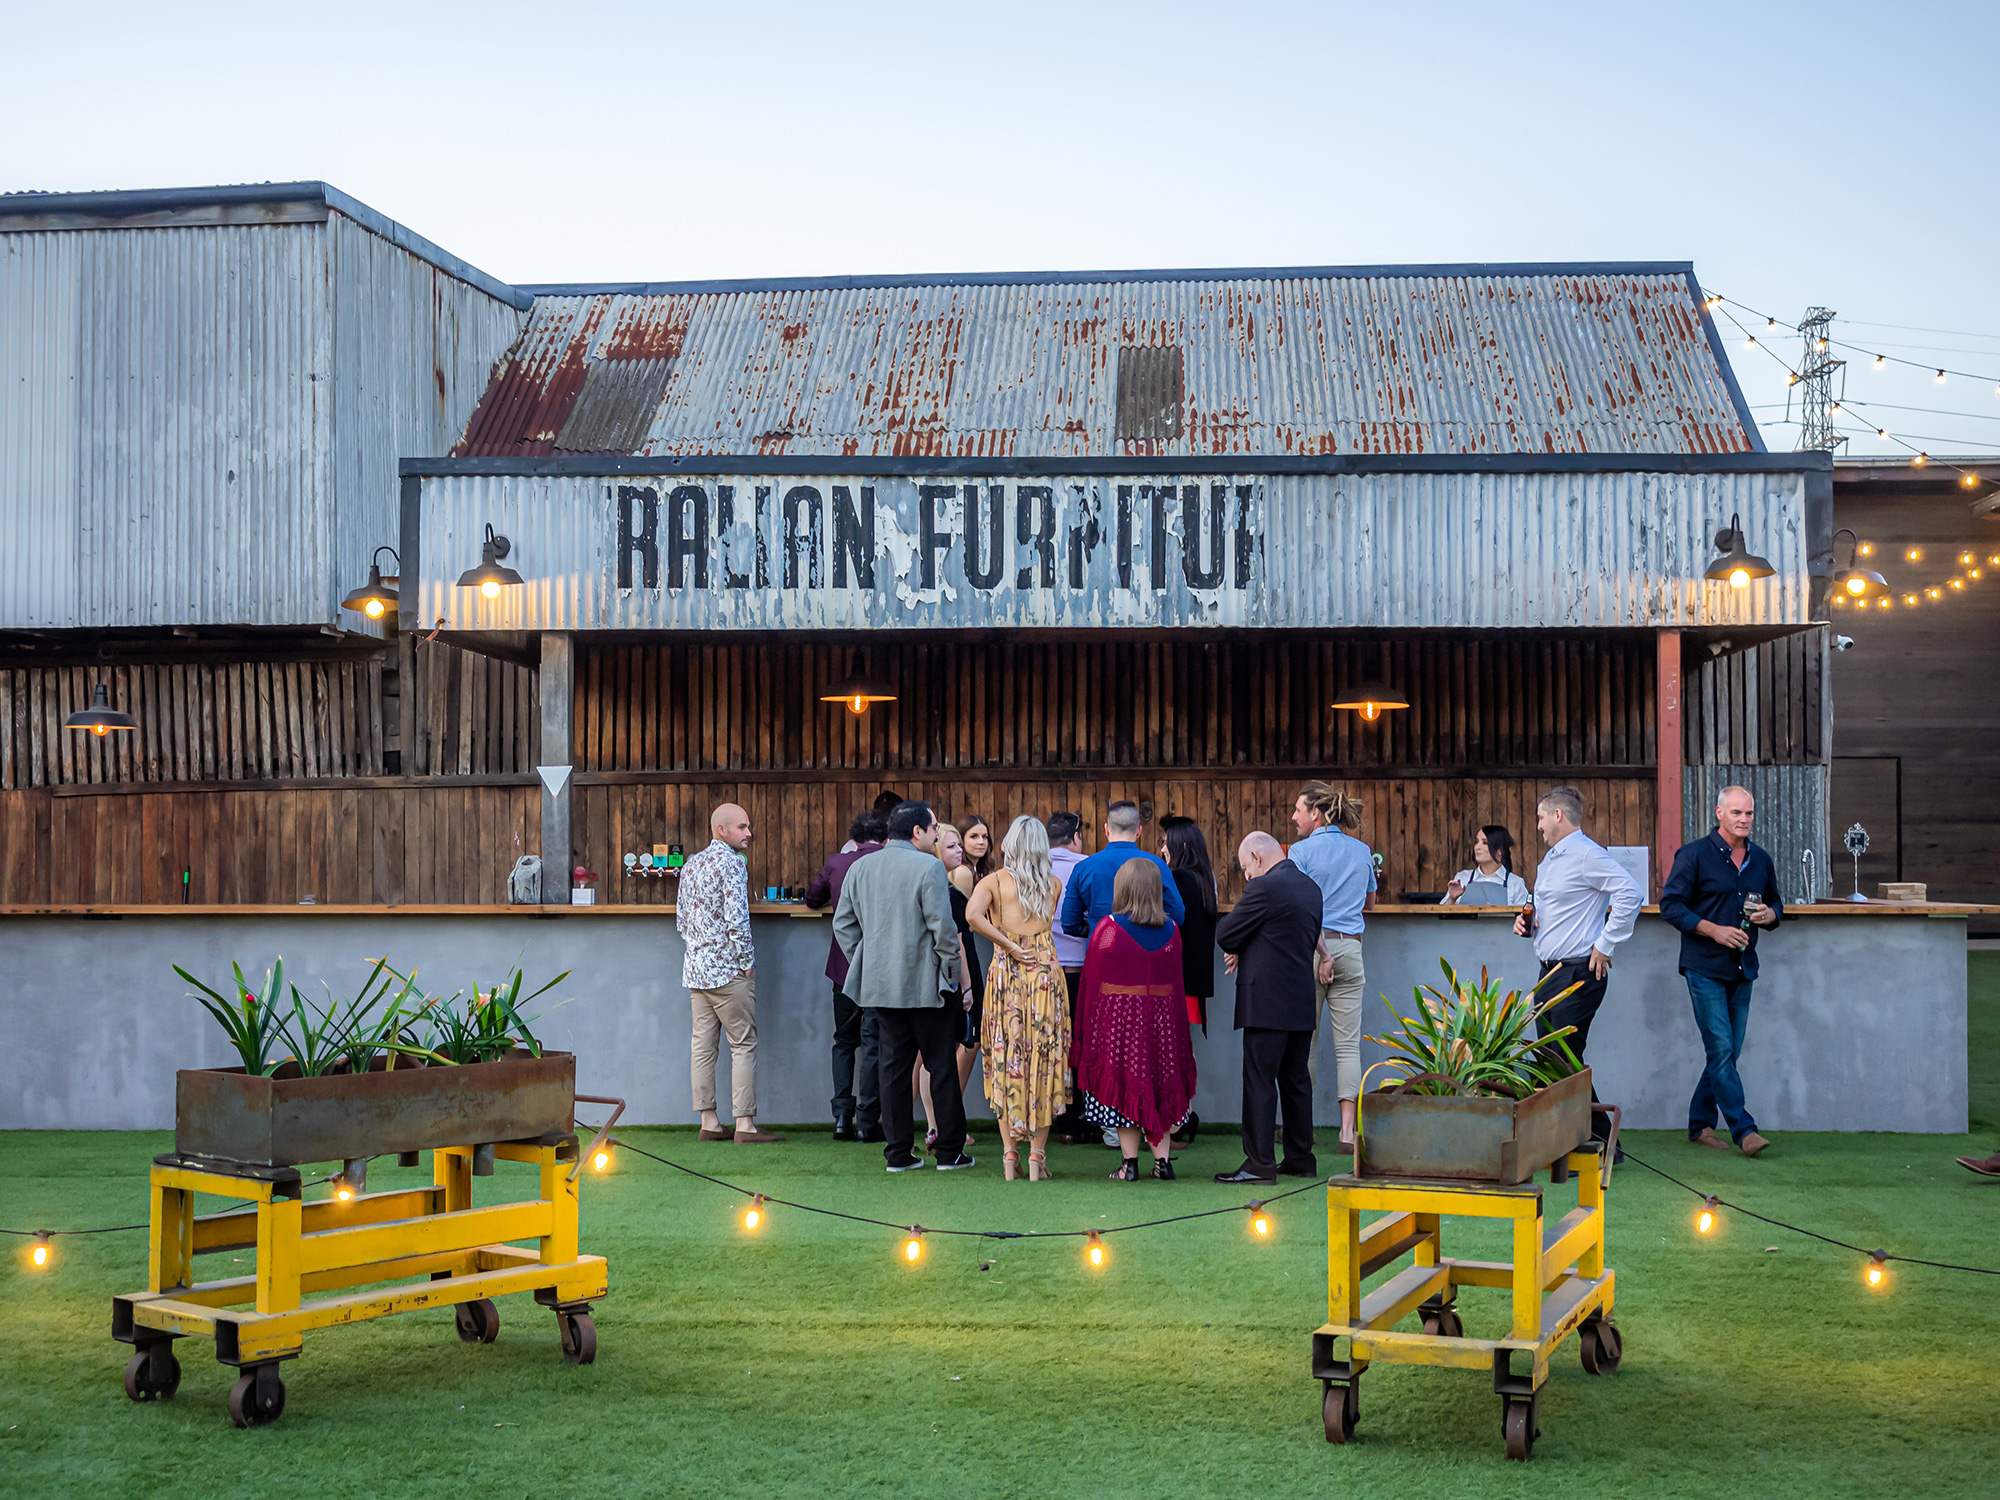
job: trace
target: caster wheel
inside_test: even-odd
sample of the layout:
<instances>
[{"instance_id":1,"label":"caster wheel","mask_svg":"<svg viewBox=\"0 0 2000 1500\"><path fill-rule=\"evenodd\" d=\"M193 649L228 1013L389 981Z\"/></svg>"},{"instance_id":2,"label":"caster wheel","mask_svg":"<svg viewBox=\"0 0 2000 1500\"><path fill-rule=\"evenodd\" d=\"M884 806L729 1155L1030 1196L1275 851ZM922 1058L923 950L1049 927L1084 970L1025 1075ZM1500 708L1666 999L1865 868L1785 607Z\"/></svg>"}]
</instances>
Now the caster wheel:
<instances>
[{"instance_id":1,"label":"caster wheel","mask_svg":"<svg viewBox=\"0 0 2000 1500\"><path fill-rule=\"evenodd\" d=\"M559 1312L558 1317L559 1330L565 1359L572 1364L585 1365L593 1363L596 1355L596 1339L593 1320L588 1312Z\"/></svg>"},{"instance_id":2,"label":"caster wheel","mask_svg":"<svg viewBox=\"0 0 2000 1500\"><path fill-rule=\"evenodd\" d=\"M1614 1372L1622 1360L1622 1339L1615 1327L1607 1321L1593 1320L1584 1324L1579 1332L1580 1356L1584 1370L1591 1375L1606 1375Z\"/></svg>"},{"instance_id":3,"label":"caster wheel","mask_svg":"<svg viewBox=\"0 0 2000 1500\"><path fill-rule=\"evenodd\" d=\"M1323 1420L1326 1438L1329 1443L1344 1444L1351 1440L1358 1422L1358 1383L1341 1384L1327 1381L1323 1398Z\"/></svg>"},{"instance_id":4,"label":"caster wheel","mask_svg":"<svg viewBox=\"0 0 2000 1500\"><path fill-rule=\"evenodd\" d=\"M499 1317L496 1306L490 1298L476 1301L458 1304L454 1308L458 1337L467 1344L491 1344L498 1337Z\"/></svg>"},{"instance_id":5,"label":"caster wheel","mask_svg":"<svg viewBox=\"0 0 2000 1500\"><path fill-rule=\"evenodd\" d=\"M285 1387L273 1368L267 1373L252 1371L244 1373L232 1386L228 1402L231 1419L239 1429L266 1425L276 1420L283 1412L285 1405Z\"/></svg>"},{"instance_id":6,"label":"caster wheel","mask_svg":"<svg viewBox=\"0 0 2000 1500\"><path fill-rule=\"evenodd\" d=\"M148 1350L141 1350L132 1356L124 1370L124 1389L129 1399L139 1402L171 1397L175 1394L181 1379L181 1369L176 1357L169 1350L160 1355L164 1368L156 1371L154 1367L155 1355Z\"/></svg>"},{"instance_id":7,"label":"caster wheel","mask_svg":"<svg viewBox=\"0 0 2000 1500\"><path fill-rule=\"evenodd\" d=\"M1503 1428L1507 1457L1512 1460L1526 1461L1531 1458L1535 1440L1539 1437L1538 1397L1525 1399L1506 1398L1503 1415Z\"/></svg>"},{"instance_id":8,"label":"caster wheel","mask_svg":"<svg viewBox=\"0 0 2000 1500\"><path fill-rule=\"evenodd\" d=\"M1445 1306L1426 1310L1422 1319L1422 1328L1425 1335L1457 1338L1464 1336L1463 1323L1454 1307Z\"/></svg>"}]
</instances>

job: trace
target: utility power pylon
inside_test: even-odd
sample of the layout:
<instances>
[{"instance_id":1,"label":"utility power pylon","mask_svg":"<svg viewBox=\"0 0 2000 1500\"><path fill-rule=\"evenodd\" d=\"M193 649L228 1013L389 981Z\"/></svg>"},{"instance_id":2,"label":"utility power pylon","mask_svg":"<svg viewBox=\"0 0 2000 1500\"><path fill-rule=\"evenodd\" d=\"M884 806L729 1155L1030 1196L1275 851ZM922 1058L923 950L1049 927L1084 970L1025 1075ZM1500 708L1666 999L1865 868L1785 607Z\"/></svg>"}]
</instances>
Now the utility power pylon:
<instances>
[{"instance_id":1,"label":"utility power pylon","mask_svg":"<svg viewBox=\"0 0 2000 1500\"><path fill-rule=\"evenodd\" d=\"M1798 379L1801 419L1796 451L1835 450L1847 443L1848 438L1836 431L1833 422L1836 399L1834 391L1835 378L1846 362L1830 356L1829 332L1836 313L1821 307L1811 307L1797 327L1805 344Z\"/></svg>"}]
</instances>

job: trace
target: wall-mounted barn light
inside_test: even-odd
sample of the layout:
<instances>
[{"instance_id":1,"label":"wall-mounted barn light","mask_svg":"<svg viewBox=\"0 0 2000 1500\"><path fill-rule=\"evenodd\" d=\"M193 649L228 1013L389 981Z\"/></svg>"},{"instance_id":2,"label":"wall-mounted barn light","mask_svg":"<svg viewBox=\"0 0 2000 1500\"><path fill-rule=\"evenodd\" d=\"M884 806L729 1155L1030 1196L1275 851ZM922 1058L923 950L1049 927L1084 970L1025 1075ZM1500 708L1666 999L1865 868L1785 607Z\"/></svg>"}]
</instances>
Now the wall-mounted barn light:
<instances>
[{"instance_id":1,"label":"wall-mounted barn light","mask_svg":"<svg viewBox=\"0 0 2000 1500\"><path fill-rule=\"evenodd\" d=\"M1777 570L1764 558L1748 552L1740 521L1740 514L1733 514L1730 527L1715 532L1714 545L1721 554L1704 573L1705 579L1728 582L1734 588L1746 588L1752 579L1774 576Z\"/></svg>"},{"instance_id":2,"label":"wall-mounted barn light","mask_svg":"<svg viewBox=\"0 0 2000 1500\"><path fill-rule=\"evenodd\" d=\"M1359 712L1364 721L1375 722L1385 710L1409 708L1408 698L1399 690L1389 685L1388 648L1386 641L1382 647L1382 665L1379 677L1367 679L1341 694L1331 706L1336 709L1352 709Z\"/></svg>"},{"instance_id":3,"label":"wall-mounted barn light","mask_svg":"<svg viewBox=\"0 0 2000 1500\"><path fill-rule=\"evenodd\" d=\"M458 587L476 587L488 600L497 598L502 587L521 585L524 581L517 571L500 565L511 551L511 544L506 537L497 535L490 523L486 525L480 565L463 573L456 582Z\"/></svg>"},{"instance_id":4,"label":"wall-mounted barn light","mask_svg":"<svg viewBox=\"0 0 2000 1500\"><path fill-rule=\"evenodd\" d=\"M873 703L897 701L897 694L894 688L879 680L857 672L827 687L820 695L821 701L842 703L851 714L862 715Z\"/></svg>"},{"instance_id":5,"label":"wall-mounted barn light","mask_svg":"<svg viewBox=\"0 0 2000 1500\"><path fill-rule=\"evenodd\" d=\"M1858 566L1859 543L1855 533L1851 529L1842 527L1833 534L1836 547L1839 535L1846 534L1850 540L1849 566L1832 574L1832 586L1850 597L1865 596L1871 589L1884 590L1888 588L1884 575Z\"/></svg>"},{"instance_id":6,"label":"wall-mounted barn light","mask_svg":"<svg viewBox=\"0 0 2000 1500\"><path fill-rule=\"evenodd\" d=\"M133 731L138 727L135 718L128 714L114 710L109 704L106 685L101 682L95 686L92 702L88 708L70 714L63 723L66 729L89 732L101 737L115 731Z\"/></svg>"},{"instance_id":7,"label":"wall-mounted barn light","mask_svg":"<svg viewBox=\"0 0 2000 1500\"><path fill-rule=\"evenodd\" d=\"M400 565L400 559L393 547L383 546L377 548L371 559L367 580L364 585L350 592L342 601L342 608L357 611L372 620L378 620L389 614L397 613L399 608L397 588L399 577L395 575L384 576L379 569L379 557L386 551Z\"/></svg>"}]
</instances>

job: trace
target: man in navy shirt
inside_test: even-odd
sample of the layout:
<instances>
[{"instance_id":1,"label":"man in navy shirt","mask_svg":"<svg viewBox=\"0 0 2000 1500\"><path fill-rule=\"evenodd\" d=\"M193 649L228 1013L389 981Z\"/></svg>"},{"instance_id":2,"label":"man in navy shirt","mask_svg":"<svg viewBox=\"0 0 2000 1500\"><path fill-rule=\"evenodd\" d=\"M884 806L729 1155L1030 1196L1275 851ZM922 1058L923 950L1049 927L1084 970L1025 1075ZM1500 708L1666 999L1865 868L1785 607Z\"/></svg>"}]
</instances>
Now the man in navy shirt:
<instances>
[{"instance_id":1,"label":"man in navy shirt","mask_svg":"<svg viewBox=\"0 0 2000 1500\"><path fill-rule=\"evenodd\" d=\"M1717 826L1710 834L1679 849L1662 891L1660 914L1683 933L1678 967L1685 978L1706 1054L1705 1070L1691 1100L1688 1125L1690 1141L1716 1149L1729 1149L1714 1133L1719 1110L1742 1154L1754 1157L1768 1146L1746 1107L1738 1069L1754 981L1758 973L1757 930L1777 927L1783 911L1770 855L1748 839L1754 822L1754 799L1746 789L1731 785L1720 792L1715 811Z\"/></svg>"},{"instance_id":2,"label":"man in navy shirt","mask_svg":"<svg viewBox=\"0 0 2000 1500\"><path fill-rule=\"evenodd\" d=\"M1137 846L1143 823L1137 803L1117 800L1109 805L1104 831L1108 842L1102 850L1077 864L1065 885L1059 924L1063 931L1086 939L1099 921L1113 912L1113 888L1117 871L1128 859L1150 859L1161 871L1166 918L1178 928L1185 920L1185 908L1170 871L1162 860Z\"/></svg>"}]
</instances>

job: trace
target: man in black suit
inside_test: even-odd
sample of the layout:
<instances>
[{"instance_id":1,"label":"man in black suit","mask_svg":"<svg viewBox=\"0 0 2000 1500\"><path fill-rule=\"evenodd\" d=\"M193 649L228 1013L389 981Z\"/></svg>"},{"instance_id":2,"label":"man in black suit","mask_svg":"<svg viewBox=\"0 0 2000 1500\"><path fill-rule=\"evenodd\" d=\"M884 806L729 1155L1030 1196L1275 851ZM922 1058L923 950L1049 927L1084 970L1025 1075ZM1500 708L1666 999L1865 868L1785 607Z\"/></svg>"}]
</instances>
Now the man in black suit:
<instances>
[{"instance_id":1,"label":"man in black suit","mask_svg":"<svg viewBox=\"0 0 2000 1500\"><path fill-rule=\"evenodd\" d=\"M1225 955L1225 968L1236 976L1235 1027L1242 1032L1243 1086L1241 1128L1245 1162L1236 1172L1215 1174L1217 1182L1275 1184L1276 1174L1317 1177L1309 1057L1317 1019L1314 961L1320 933L1323 894L1318 884L1288 859L1282 846L1269 833L1255 832L1243 839L1237 857L1248 878L1244 894L1233 910L1216 924L1215 942ZM1279 1167L1273 1154L1279 1102L1283 1105L1285 1160Z\"/></svg>"}]
</instances>

